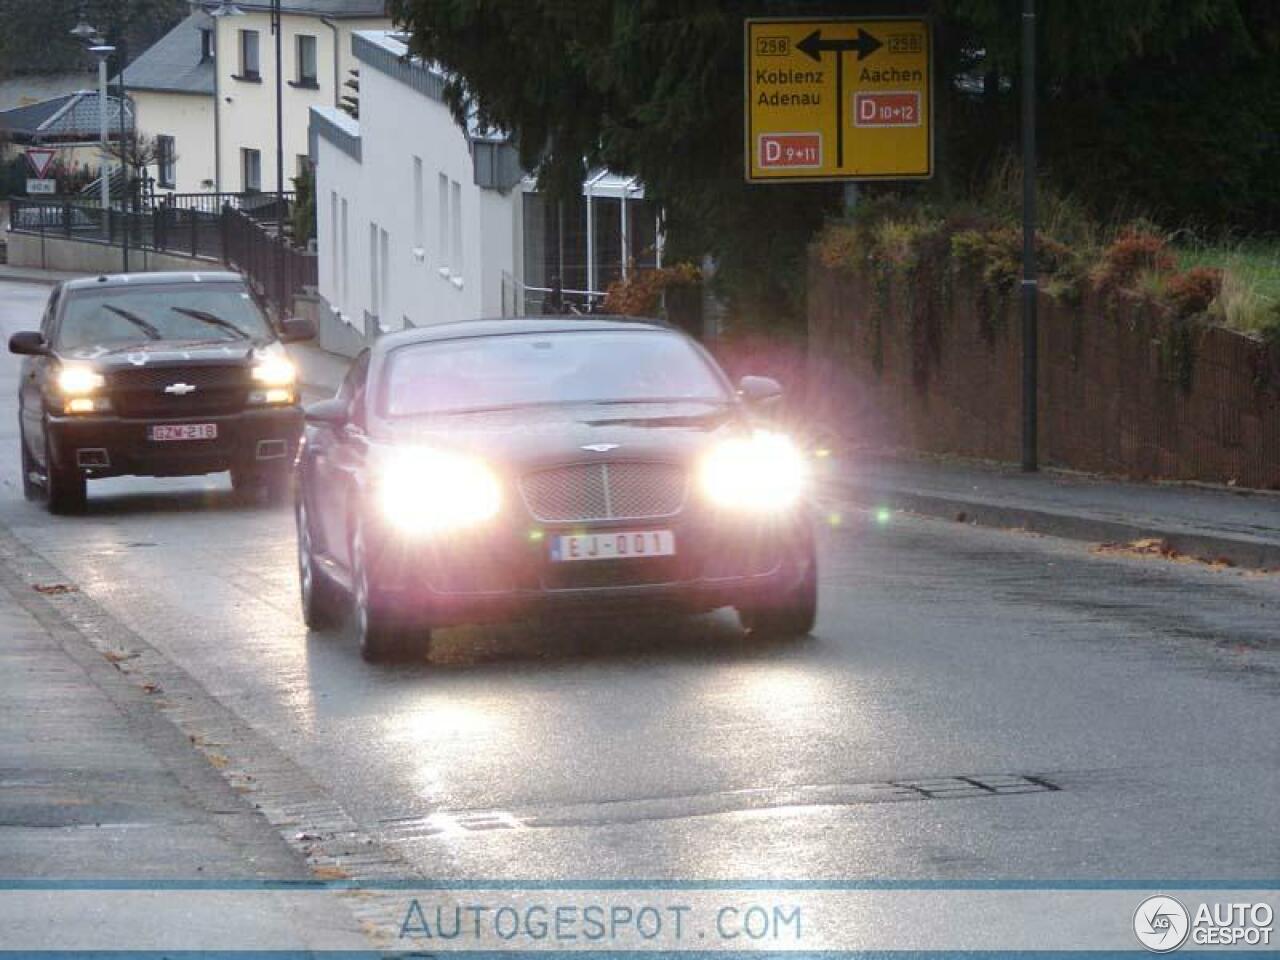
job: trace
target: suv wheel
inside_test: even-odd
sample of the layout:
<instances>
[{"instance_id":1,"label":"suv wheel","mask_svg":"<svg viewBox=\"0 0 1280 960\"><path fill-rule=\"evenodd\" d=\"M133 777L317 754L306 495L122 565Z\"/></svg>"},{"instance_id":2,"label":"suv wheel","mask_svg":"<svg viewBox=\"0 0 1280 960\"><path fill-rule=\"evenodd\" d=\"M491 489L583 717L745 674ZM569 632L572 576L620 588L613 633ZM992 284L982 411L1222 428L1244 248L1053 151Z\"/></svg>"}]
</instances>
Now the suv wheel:
<instances>
[{"instance_id":1,"label":"suv wheel","mask_svg":"<svg viewBox=\"0 0 1280 960\"><path fill-rule=\"evenodd\" d=\"M251 467L234 467L230 470L232 486L238 500L247 505L255 504L262 501L274 506L282 505L287 499L292 489L292 470L280 467L258 470Z\"/></svg>"},{"instance_id":2,"label":"suv wheel","mask_svg":"<svg viewBox=\"0 0 1280 960\"><path fill-rule=\"evenodd\" d=\"M58 466L53 463L52 449L46 433L46 470L45 474L46 490L46 501L48 509L53 514L66 515L82 513L85 508L87 499L87 480L77 467Z\"/></svg>"},{"instance_id":3,"label":"suv wheel","mask_svg":"<svg viewBox=\"0 0 1280 960\"><path fill-rule=\"evenodd\" d=\"M22 480L22 486L24 498L29 501L35 501L41 498L43 494L42 488L34 478L38 475L35 463L29 452L25 438L21 433L19 439L20 445Z\"/></svg>"},{"instance_id":4,"label":"suv wheel","mask_svg":"<svg viewBox=\"0 0 1280 960\"><path fill-rule=\"evenodd\" d=\"M339 605L334 585L315 563L310 520L304 501L300 496L295 513L297 532L298 564L301 602L304 621L309 629L320 630L332 626L339 618Z\"/></svg>"}]
</instances>

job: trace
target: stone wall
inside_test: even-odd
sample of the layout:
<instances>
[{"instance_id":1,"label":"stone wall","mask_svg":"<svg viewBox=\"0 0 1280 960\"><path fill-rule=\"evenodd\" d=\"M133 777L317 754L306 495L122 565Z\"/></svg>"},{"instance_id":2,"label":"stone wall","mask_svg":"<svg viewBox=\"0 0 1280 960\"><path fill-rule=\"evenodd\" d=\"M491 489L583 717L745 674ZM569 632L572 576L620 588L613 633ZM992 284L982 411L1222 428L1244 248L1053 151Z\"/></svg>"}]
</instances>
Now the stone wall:
<instances>
[{"instance_id":1,"label":"stone wall","mask_svg":"<svg viewBox=\"0 0 1280 960\"><path fill-rule=\"evenodd\" d=\"M1040 456L1044 464L1144 479L1193 480L1280 489L1280 355L1260 341L1222 328L1171 319L1152 308L1119 308L1092 297L1072 307L1042 296L1039 302ZM1016 291L1007 303L984 304L976 289L958 283L949 295L892 284L878 289L870 279L839 274L816 265L810 269L808 398L813 410L849 443L1017 462L1021 448L1021 325Z\"/></svg>"}]
</instances>

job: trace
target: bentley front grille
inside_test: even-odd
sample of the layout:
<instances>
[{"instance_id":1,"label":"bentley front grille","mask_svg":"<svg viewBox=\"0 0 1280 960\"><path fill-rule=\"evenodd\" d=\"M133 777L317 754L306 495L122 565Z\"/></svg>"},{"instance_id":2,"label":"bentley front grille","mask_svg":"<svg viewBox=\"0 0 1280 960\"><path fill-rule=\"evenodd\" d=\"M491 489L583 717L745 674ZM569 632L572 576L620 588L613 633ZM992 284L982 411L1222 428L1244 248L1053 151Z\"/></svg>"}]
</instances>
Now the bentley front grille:
<instances>
[{"instance_id":1,"label":"bentley front grille","mask_svg":"<svg viewBox=\"0 0 1280 960\"><path fill-rule=\"evenodd\" d=\"M570 464L526 474L520 481L522 494L533 516L541 522L556 523L614 520L644 520L673 516L682 510L687 490L687 477L684 468L676 464L659 462L621 461L619 462Z\"/></svg>"}]
</instances>

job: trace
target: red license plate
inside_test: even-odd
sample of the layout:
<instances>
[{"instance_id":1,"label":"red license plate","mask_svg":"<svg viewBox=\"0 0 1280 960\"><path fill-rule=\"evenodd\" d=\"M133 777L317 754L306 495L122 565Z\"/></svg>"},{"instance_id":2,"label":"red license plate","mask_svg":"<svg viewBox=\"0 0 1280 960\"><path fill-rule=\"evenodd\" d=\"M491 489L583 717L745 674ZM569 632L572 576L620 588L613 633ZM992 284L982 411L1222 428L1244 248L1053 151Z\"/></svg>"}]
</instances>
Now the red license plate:
<instances>
[{"instance_id":1,"label":"red license plate","mask_svg":"<svg viewBox=\"0 0 1280 960\"><path fill-rule=\"evenodd\" d=\"M218 433L217 424L151 425L148 429L148 438L152 441L160 442L175 441L210 440L217 439Z\"/></svg>"}]
</instances>

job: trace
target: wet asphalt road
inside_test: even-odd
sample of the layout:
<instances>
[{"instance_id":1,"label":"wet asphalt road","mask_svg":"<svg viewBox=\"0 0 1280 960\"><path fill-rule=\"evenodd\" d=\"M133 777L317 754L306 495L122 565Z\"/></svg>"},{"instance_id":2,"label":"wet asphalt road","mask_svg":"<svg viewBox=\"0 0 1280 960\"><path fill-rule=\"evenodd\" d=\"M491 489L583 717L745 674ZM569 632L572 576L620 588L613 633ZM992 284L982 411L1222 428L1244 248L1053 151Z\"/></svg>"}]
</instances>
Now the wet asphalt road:
<instances>
[{"instance_id":1,"label":"wet asphalt road","mask_svg":"<svg viewBox=\"0 0 1280 960\"><path fill-rule=\"evenodd\" d=\"M816 635L802 643L764 644L744 637L727 613L690 621L450 630L441 634L431 664L368 666L342 632L309 634L298 615L291 512L235 505L225 476L179 480L118 479L91 484L88 515L57 519L21 499L16 439L16 357L0 357L0 523L294 761L368 833L426 877L508 879L1019 879L1238 880L1276 877L1280 851L1280 578L1096 553L1083 545L898 516L880 525L858 510L823 504L821 611ZM35 326L47 291L36 285L0 284L0 333Z\"/></svg>"}]
</instances>

